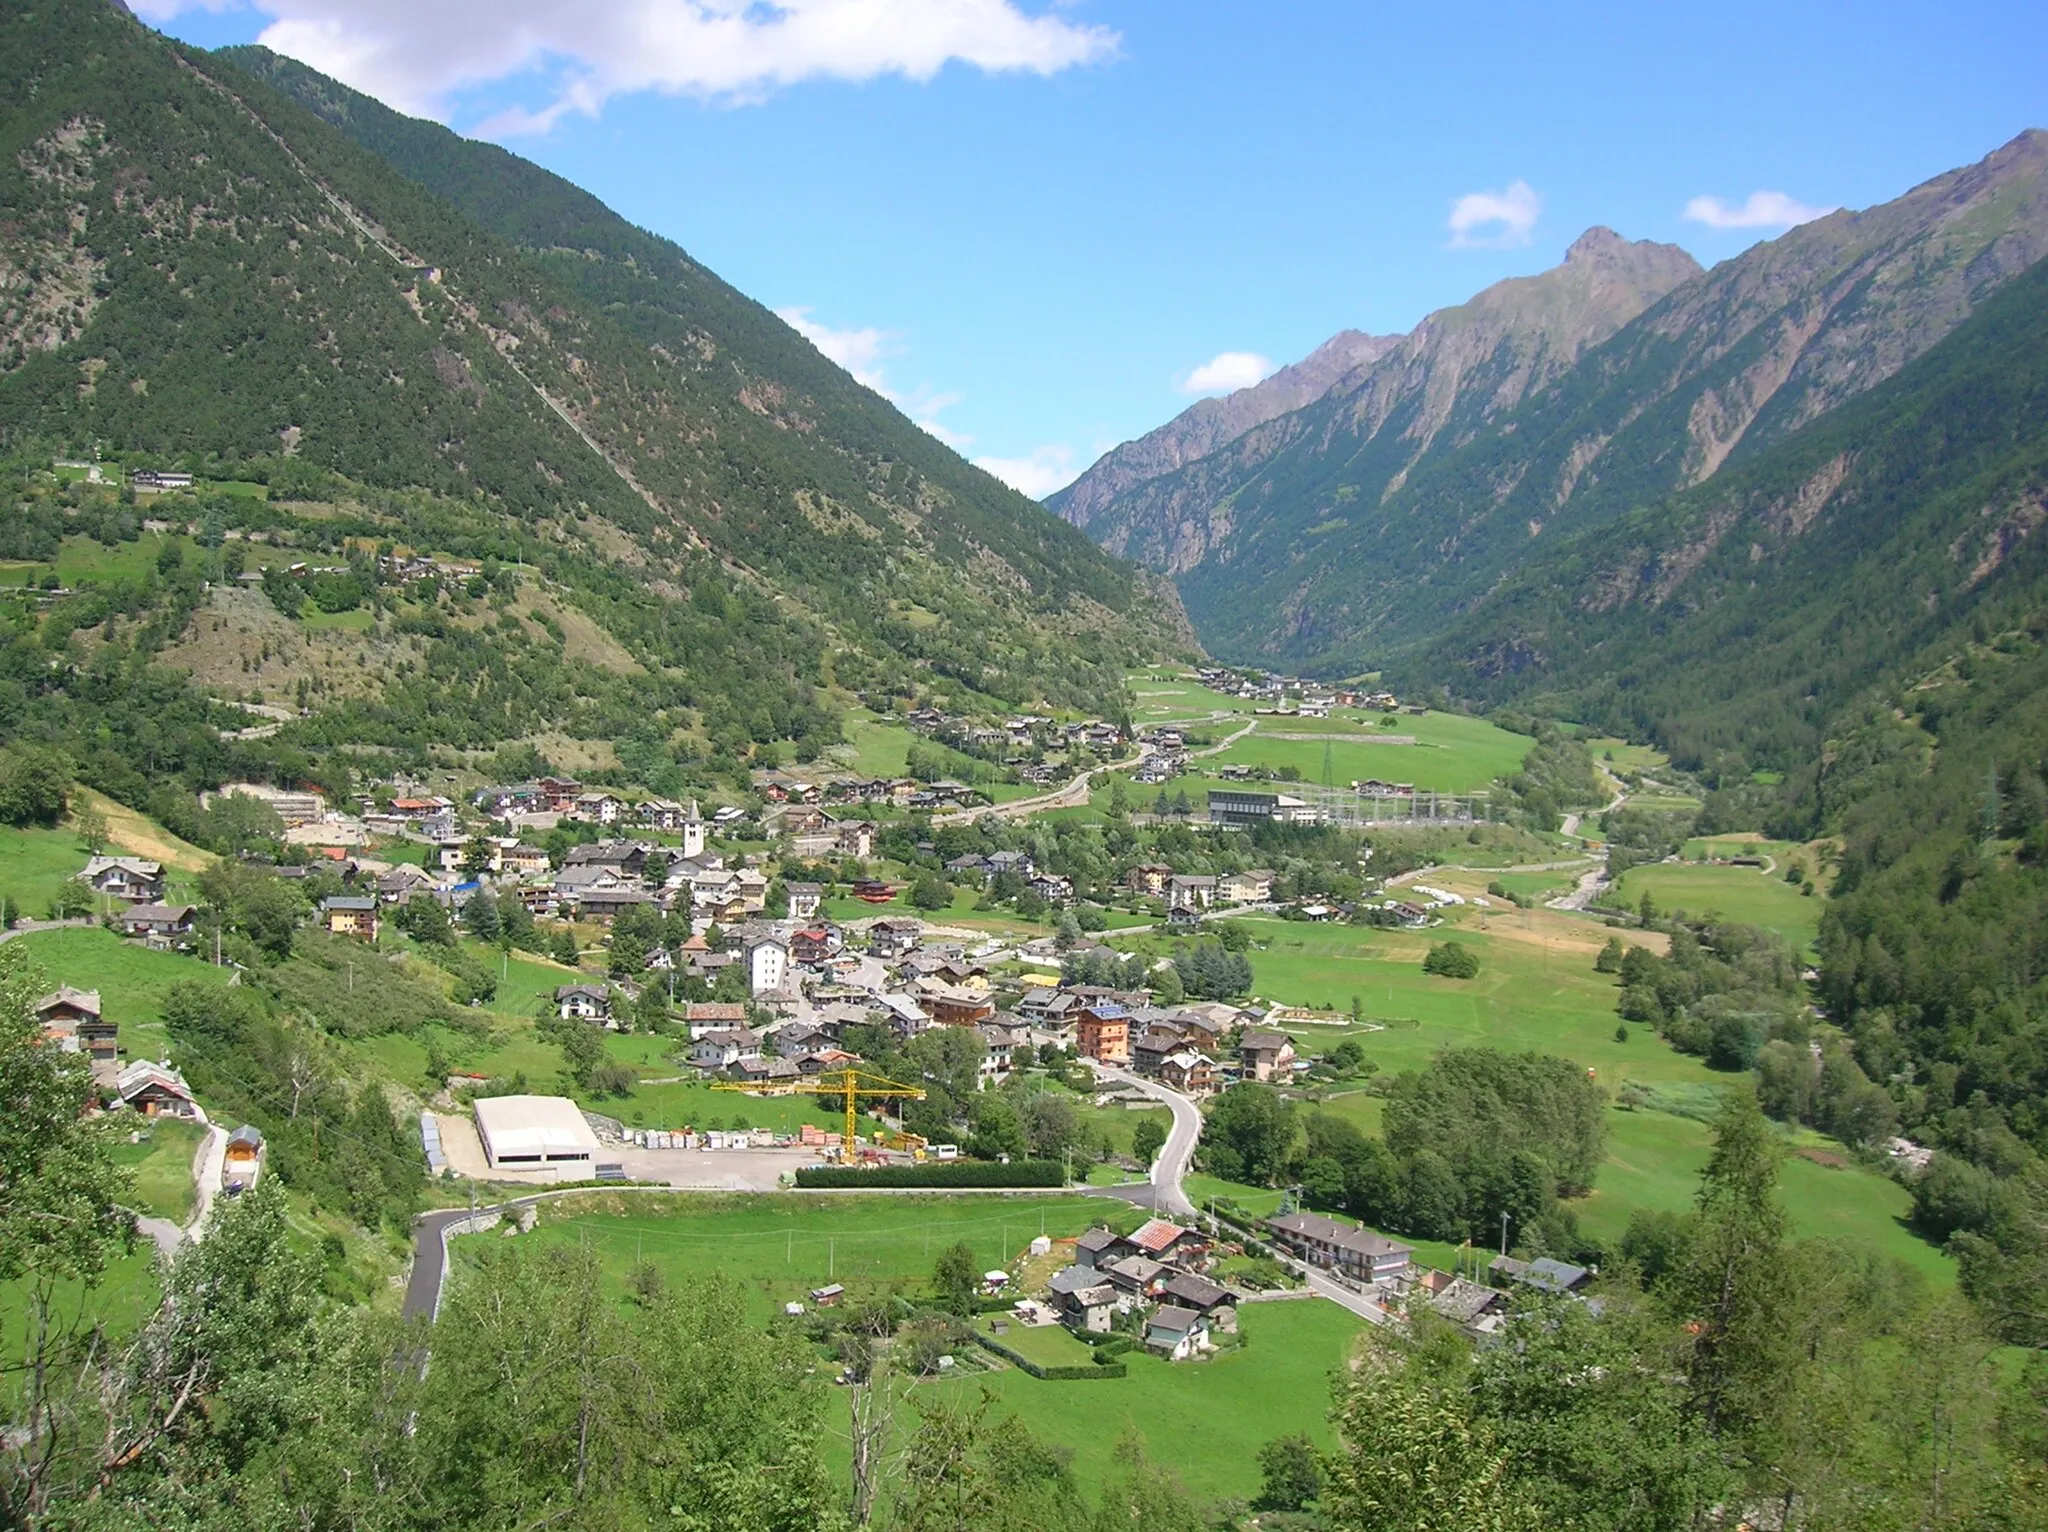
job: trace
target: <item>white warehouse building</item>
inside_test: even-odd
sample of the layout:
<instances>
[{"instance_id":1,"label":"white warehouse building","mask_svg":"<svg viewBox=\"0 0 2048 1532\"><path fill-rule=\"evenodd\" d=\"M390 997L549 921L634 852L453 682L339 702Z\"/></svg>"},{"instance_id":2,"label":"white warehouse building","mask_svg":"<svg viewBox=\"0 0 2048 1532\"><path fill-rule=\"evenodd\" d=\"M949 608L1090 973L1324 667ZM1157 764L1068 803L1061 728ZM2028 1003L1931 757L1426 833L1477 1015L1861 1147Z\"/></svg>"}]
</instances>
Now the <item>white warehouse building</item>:
<instances>
[{"instance_id":1,"label":"white warehouse building","mask_svg":"<svg viewBox=\"0 0 2048 1532\"><path fill-rule=\"evenodd\" d=\"M588 1173L600 1149L596 1135L573 1101L565 1097L526 1095L478 1098L474 1103L477 1130L488 1161L494 1169L523 1170L559 1166Z\"/></svg>"}]
</instances>

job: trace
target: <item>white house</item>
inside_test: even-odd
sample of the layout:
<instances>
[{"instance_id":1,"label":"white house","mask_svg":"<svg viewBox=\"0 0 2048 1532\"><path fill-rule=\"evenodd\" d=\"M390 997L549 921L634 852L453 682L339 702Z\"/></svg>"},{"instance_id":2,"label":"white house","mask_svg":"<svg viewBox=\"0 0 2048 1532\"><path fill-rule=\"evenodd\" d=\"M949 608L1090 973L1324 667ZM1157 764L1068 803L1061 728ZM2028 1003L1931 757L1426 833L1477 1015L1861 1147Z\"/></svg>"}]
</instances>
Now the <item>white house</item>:
<instances>
[{"instance_id":1,"label":"white house","mask_svg":"<svg viewBox=\"0 0 2048 1532\"><path fill-rule=\"evenodd\" d=\"M742 1062L760 1058L761 1036L748 1029L741 1028L707 1033L692 1044L691 1057L694 1065L707 1070L727 1070Z\"/></svg>"},{"instance_id":2,"label":"white house","mask_svg":"<svg viewBox=\"0 0 2048 1532\"><path fill-rule=\"evenodd\" d=\"M779 936L765 935L750 940L745 946L744 954L748 967L750 993L757 995L781 989L788 975L789 967L789 947Z\"/></svg>"}]
</instances>

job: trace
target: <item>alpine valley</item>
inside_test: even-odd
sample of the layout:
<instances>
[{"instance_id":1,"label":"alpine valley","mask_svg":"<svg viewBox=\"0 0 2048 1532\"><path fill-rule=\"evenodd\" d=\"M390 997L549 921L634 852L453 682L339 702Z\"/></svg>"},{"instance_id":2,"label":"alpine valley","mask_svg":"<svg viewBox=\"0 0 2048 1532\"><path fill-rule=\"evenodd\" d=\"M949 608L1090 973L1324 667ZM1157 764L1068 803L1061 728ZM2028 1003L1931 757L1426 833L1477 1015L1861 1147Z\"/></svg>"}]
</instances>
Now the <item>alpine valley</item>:
<instances>
[{"instance_id":1,"label":"alpine valley","mask_svg":"<svg viewBox=\"0 0 2048 1532\"><path fill-rule=\"evenodd\" d=\"M632 109L723 143L752 207L827 220L772 139L984 102L1154 132L1270 254L1256 199L1284 181L1240 109L1228 156L1187 154L1191 118L1140 110L1163 24L1248 78L1268 66L1301 104L1312 60L1254 7L1119 7L1116 33L1065 0L437 0L0 0L0 1528L46 1532L2039 1532L2048 1506L2048 134L2031 132L1880 207L1820 215L1707 270L1682 248L1589 228L1553 270L1506 280L1396 336L1343 330L1298 362L1114 449L1045 505L1005 486L697 259L553 173L326 77L287 49L407 102L359 45L454 81L486 50L544 63L486 89L550 89L639 154L564 26L668 59L711 37L761 94L631 86ZM882 217L803 259L930 282L887 252L892 223L937 250L905 172L967 200L929 132L892 160L851 131L820 164ZM1133 176L1115 132L1084 152L1143 236L1147 302L1175 303L1161 260L1216 261L1217 225ZM1056 217L989 177L1085 274L1061 322L1095 322L1112 255L1076 177ZM1377 168L1283 112L1286 152L1320 157L1314 196ZM962 260L984 355L1026 305ZM1515 230L1542 200L1520 182L1462 199ZM1289 22L1341 41L1360 7L1304 6ZM685 198L696 249L744 224Z\"/></svg>"}]
</instances>

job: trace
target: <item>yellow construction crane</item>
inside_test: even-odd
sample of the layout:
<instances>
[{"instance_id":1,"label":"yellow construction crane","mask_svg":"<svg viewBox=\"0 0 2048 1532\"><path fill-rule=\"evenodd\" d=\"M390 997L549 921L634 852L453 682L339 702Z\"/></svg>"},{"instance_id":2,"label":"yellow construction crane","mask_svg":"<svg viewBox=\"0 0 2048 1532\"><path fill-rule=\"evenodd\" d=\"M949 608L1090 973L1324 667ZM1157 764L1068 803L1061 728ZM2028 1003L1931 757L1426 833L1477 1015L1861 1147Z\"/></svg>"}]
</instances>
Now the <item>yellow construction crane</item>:
<instances>
[{"instance_id":1,"label":"yellow construction crane","mask_svg":"<svg viewBox=\"0 0 2048 1532\"><path fill-rule=\"evenodd\" d=\"M808 1086L818 1094L844 1096L843 1159L851 1164L857 1156L857 1124L858 1102L861 1097L924 1099L927 1093L921 1088L908 1086L852 1068L825 1071L816 1077ZM787 1094L791 1091L787 1081L719 1082L713 1084L713 1090L754 1094Z\"/></svg>"}]
</instances>

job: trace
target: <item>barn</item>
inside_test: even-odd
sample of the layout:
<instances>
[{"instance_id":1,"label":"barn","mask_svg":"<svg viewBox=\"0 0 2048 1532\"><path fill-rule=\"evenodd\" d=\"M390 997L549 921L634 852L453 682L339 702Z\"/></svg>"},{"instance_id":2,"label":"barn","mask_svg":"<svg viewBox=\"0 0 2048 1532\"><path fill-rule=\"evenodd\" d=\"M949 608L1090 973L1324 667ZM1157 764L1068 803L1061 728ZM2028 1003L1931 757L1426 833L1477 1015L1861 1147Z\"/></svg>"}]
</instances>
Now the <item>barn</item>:
<instances>
[{"instance_id":1,"label":"barn","mask_svg":"<svg viewBox=\"0 0 2048 1532\"><path fill-rule=\"evenodd\" d=\"M478 1098L474 1104L477 1129L489 1164L494 1168L518 1170L558 1166L589 1173L599 1150L599 1140L575 1104L569 1098L529 1095Z\"/></svg>"}]
</instances>

